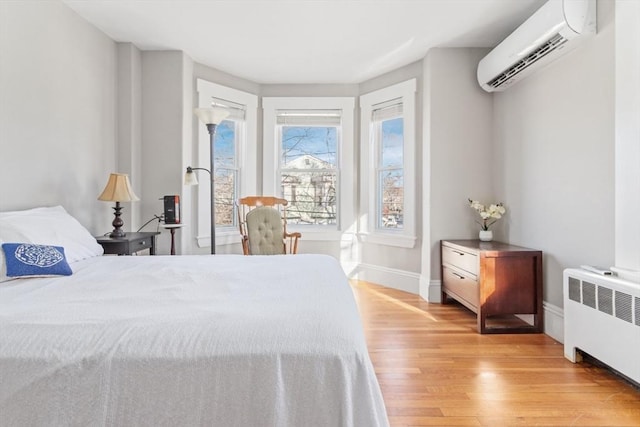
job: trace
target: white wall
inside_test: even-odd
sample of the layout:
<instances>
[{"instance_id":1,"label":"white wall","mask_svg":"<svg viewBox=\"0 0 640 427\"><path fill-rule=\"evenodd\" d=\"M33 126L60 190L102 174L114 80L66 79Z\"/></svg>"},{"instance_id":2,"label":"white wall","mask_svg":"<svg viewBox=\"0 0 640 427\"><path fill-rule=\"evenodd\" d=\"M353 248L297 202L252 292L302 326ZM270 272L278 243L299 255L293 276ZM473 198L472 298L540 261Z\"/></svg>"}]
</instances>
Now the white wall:
<instances>
[{"instance_id":1,"label":"white wall","mask_svg":"<svg viewBox=\"0 0 640 427\"><path fill-rule=\"evenodd\" d=\"M24 209L36 206L61 204L93 233L100 234L111 230L112 212L110 204L96 200L116 166L115 138L116 132L115 106L116 102L116 44L110 39L60 2L12 2L1 1L0 6L0 180L0 210Z\"/></svg>"},{"instance_id":2,"label":"white wall","mask_svg":"<svg viewBox=\"0 0 640 427\"><path fill-rule=\"evenodd\" d=\"M544 300L562 308L562 272L565 268L588 264L610 266L614 260L614 124L614 20L612 2L598 2L598 34L574 51L494 97L494 183L496 196L505 202L509 209L504 236L510 243L542 250L544 254Z\"/></svg>"},{"instance_id":3,"label":"white wall","mask_svg":"<svg viewBox=\"0 0 640 427\"><path fill-rule=\"evenodd\" d=\"M476 64L487 53L486 49L449 49L431 49L425 58L424 111L423 196L425 201L423 223L429 225L424 227L422 251L422 280L420 292L423 297L438 300L425 287L430 286L429 279L437 282L440 278L440 240L477 238L479 229L473 212L468 206L467 198L479 199L488 202L494 201L495 194L493 184L495 156L492 150L492 96L481 89L475 76ZM504 237L503 224L498 223L494 229L496 241Z\"/></svg>"},{"instance_id":4,"label":"white wall","mask_svg":"<svg viewBox=\"0 0 640 427\"><path fill-rule=\"evenodd\" d=\"M615 261L617 267L640 272L640 223L638 219L640 210L640 2L622 1L618 0L615 4L616 31L615 36L615 55L616 133L615 157L616 171Z\"/></svg>"},{"instance_id":5,"label":"white wall","mask_svg":"<svg viewBox=\"0 0 640 427\"><path fill-rule=\"evenodd\" d=\"M182 182L185 170L183 157L184 153L183 147L190 144L195 123L192 111L192 88L193 62L181 51L144 51L142 55L142 171L143 177L141 202L142 220L145 221L163 212L164 207L162 199L164 195L183 195ZM170 247L170 231L161 229L163 234L157 239L158 253L168 255ZM181 243L184 230L179 230L177 235L176 252L181 253Z\"/></svg>"},{"instance_id":6,"label":"white wall","mask_svg":"<svg viewBox=\"0 0 640 427\"><path fill-rule=\"evenodd\" d=\"M132 43L117 43L117 137L116 150L117 154L116 163L119 172L129 174L131 184L136 195L142 196L142 144L141 111L142 94L141 83L141 52ZM137 203L126 203L122 216L127 230L137 230L141 225L141 204Z\"/></svg>"}]
</instances>

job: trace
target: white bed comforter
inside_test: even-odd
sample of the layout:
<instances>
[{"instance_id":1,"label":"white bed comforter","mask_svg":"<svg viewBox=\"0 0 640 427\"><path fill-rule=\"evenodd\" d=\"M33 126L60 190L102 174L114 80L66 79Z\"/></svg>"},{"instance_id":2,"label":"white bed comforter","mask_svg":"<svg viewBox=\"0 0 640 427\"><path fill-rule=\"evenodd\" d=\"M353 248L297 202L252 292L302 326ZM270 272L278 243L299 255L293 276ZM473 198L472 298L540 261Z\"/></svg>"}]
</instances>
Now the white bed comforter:
<instances>
[{"instance_id":1,"label":"white bed comforter","mask_svg":"<svg viewBox=\"0 0 640 427\"><path fill-rule=\"evenodd\" d=\"M332 257L317 255L254 257L226 255L216 256L96 257L73 265L73 276L16 280L0 284L0 426L328 426L387 426L388 422L379 387L371 365L353 295L341 268Z\"/></svg>"}]
</instances>

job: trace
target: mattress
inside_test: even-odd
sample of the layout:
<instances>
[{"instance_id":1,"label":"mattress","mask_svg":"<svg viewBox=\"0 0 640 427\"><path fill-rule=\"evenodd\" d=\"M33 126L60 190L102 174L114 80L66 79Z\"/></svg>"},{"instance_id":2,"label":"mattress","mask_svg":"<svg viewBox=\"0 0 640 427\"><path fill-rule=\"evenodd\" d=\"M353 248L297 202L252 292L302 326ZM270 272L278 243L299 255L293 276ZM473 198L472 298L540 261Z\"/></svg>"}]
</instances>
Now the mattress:
<instances>
[{"instance_id":1,"label":"mattress","mask_svg":"<svg viewBox=\"0 0 640 427\"><path fill-rule=\"evenodd\" d=\"M337 261L325 255L253 256L220 255L216 256L169 256L95 257L72 264L73 275L65 277L21 279L0 283L0 424L7 426L360 426L372 427L388 425L384 404L368 353L353 294Z\"/></svg>"}]
</instances>

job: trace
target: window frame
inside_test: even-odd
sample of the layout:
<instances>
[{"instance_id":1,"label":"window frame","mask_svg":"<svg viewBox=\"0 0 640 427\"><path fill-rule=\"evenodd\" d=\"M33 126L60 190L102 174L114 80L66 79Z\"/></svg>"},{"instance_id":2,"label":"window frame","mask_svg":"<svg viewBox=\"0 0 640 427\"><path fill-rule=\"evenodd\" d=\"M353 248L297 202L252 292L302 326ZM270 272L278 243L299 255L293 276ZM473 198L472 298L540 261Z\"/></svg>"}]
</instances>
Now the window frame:
<instances>
[{"instance_id":1,"label":"window frame","mask_svg":"<svg viewBox=\"0 0 640 427\"><path fill-rule=\"evenodd\" d=\"M240 174L241 170L240 165L240 155L241 151L238 143L244 140L245 128L244 121L235 120L227 118L220 123L217 127L215 136L216 140L220 135L220 126L227 121L233 123L234 145L234 154L233 163L221 164L214 169L217 171L225 171L233 176L233 196L231 200L232 208L232 225L216 225L216 237L218 234L218 230L221 234L238 229L237 219L237 215L235 211L235 206L243 179ZM220 177L216 175L216 199L221 188L219 183ZM216 211L216 222L219 221L219 215Z\"/></svg>"},{"instance_id":2,"label":"window frame","mask_svg":"<svg viewBox=\"0 0 640 427\"><path fill-rule=\"evenodd\" d=\"M235 121L236 143L236 164L237 170L236 199L245 194L255 194L257 177L257 118L258 96L201 79L197 79L198 107L210 107L212 98L224 99L245 107L245 118L243 122ZM210 230L210 198L209 175L206 171L198 176L199 183L197 187L196 206L197 217L196 232L196 239L198 247L210 247L211 243ZM197 156L192 166L210 168L210 138L206 127L197 121L198 137ZM238 244L238 231L237 226L216 226L216 246Z\"/></svg>"},{"instance_id":3,"label":"window frame","mask_svg":"<svg viewBox=\"0 0 640 427\"><path fill-rule=\"evenodd\" d=\"M414 248L417 240L416 231L416 204L415 164L416 152L415 148L416 110L416 92L417 88L416 79L411 79L406 81L371 92L360 96L361 128L361 146L360 190L361 210L364 214L360 216L358 235L362 241L366 242L399 247ZM377 226L378 208L378 195L381 191L378 180L378 158L382 139L380 134L377 130L377 122L372 120L372 114L376 106L396 99L401 99L403 124L403 184L404 190L403 225L403 229L384 229Z\"/></svg>"},{"instance_id":4,"label":"window frame","mask_svg":"<svg viewBox=\"0 0 640 427\"><path fill-rule=\"evenodd\" d=\"M263 181L262 194L269 195L281 196L280 173L280 130L277 121L278 110L341 110L341 122L338 128L337 167L336 175L338 184L337 189L338 194L336 225L306 225L292 224L287 226L288 230L303 232L305 240L339 240L344 232L350 229L354 223L355 218L354 139L354 117L355 99L351 97L264 97L262 101L263 111Z\"/></svg>"}]
</instances>

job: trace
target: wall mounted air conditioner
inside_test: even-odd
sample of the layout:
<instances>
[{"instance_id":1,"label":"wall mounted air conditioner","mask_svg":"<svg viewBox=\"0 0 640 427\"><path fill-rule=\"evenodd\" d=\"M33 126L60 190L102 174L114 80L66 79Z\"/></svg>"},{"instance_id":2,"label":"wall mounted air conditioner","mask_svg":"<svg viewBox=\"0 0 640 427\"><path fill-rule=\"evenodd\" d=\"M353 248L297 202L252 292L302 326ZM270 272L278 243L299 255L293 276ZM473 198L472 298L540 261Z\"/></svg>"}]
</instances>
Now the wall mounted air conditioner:
<instances>
[{"instance_id":1,"label":"wall mounted air conditioner","mask_svg":"<svg viewBox=\"0 0 640 427\"><path fill-rule=\"evenodd\" d=\"M587 37L596 33L596 0L549 0L528 19L479 62L477 73L478 80L482 88L489 92L504 90L523 78L546 65L574 48Z\"/></svg>"}]
</instances>

